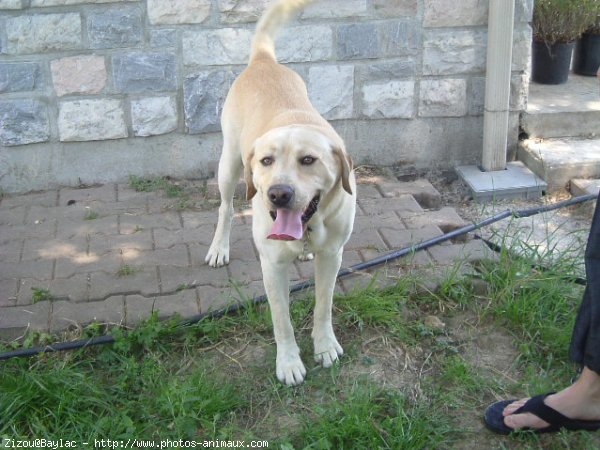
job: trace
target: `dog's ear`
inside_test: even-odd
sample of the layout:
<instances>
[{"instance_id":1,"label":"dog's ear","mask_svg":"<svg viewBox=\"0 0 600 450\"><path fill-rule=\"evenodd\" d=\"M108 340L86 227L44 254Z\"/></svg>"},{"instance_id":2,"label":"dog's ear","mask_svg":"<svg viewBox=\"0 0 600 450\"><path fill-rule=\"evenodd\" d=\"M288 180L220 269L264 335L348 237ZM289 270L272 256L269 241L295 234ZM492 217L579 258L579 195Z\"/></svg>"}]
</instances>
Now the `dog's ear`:
<instances>
[{"instance_id":1,"label":"dog's ear","mask_svg":"<svg viewBox=\"0 0 600 450\"><path fill-rule=\"evenodd\" d=\"M341 148L336 146L332 146L332 150L339 160L341 165L341 176L342 186L345 191L351 195L352 195L352 189L350 183L350 174L353 169L353 161L350 155L342 150Z\"/></svg>"},{"instance_id":2,"label":"dog's ear","mask_svg":"<svg viewBox=\"0 0 600 450\"><path fill-rule=\"evenodd\" d=\"M244 162L244 177L246 185L246 199L251 200L257 192L253 182L252 178L251 162L254 156L254 147L253 147L247 158Z\"/></svg>"}]
</instances>

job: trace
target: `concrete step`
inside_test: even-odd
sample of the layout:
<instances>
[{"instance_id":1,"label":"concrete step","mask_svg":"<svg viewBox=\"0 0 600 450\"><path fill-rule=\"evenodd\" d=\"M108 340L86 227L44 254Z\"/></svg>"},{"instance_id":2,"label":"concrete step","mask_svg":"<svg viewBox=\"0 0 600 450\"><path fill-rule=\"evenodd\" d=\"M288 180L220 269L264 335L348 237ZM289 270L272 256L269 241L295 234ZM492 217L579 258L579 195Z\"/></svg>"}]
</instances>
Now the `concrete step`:
<instances>
[{"instance_id":1,"label":"concrete step","mask_svg":"<svg viewBox=\"0 0 600 450\"><path fill-rule=\"evenodd\" d=\"M584 137L595 137L600 136L600 87L596 77L585 77L574 74L570 74L568 82L562 85L543 85L535 83L530 83L527 111L521 115L521 127L529 138Z\"/></svg>"},{"instance_id":2,"label":"concrete step","mask_svg":"<svg viewBox=\"0 0 600 450\"><path fill-rule=\"evenodd\" d=\"M547 182L549 192L567 188L570 179L584 179L600 178L600 138L593 139L575 138L555 138L553 139L528 139L520 142L517 154L518 159L522 162L537 175Z\"/></svg>"},{"instance_id":3,"label":"concrete step","mask_svg":"<svg viewBox=\"0 0 600 450\"><path fill-rule=\"evenodd\" d=\"M597 195L600 191L600 179L573 179L570 183L570 191L573 196L580 196L584 195L593 194Z\"/></svg>"}]
</instances>

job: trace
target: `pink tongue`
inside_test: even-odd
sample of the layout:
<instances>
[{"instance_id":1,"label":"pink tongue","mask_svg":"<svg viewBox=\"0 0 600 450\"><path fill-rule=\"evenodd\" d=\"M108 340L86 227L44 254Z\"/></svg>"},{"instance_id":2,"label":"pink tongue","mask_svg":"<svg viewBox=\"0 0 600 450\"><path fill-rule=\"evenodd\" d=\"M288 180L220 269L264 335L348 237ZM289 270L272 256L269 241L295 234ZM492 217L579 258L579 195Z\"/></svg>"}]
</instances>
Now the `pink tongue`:
<instances>
[{"instance_id":1,"label":"pink tongue","mask_svg":"<svg viewBox=\"0 0 600 450\"><path fill-rule=\"evenodd\" d=\"M268 239L283 240L299 240L303 237L302 211L295 211L287 209L278 209L277 214L270 233L267 237Z\"/></svg>"}]
</instances>

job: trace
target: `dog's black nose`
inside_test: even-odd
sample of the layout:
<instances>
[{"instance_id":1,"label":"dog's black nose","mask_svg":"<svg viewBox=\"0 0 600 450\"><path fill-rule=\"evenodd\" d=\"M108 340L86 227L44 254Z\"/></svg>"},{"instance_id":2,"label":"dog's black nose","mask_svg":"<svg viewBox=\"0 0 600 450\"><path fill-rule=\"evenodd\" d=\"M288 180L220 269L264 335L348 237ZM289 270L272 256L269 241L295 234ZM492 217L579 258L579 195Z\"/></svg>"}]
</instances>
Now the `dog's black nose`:
<instances>
[{"instance_id":1,"label":"dog's black nose","mask_svg":"<svg viewBox=\"0 0 600 450\"><path fill-rule=\"evenodd\" d=\"M294 196L294 190L292 186L288 185L280 184L271 186L268 190L268 196L273 205L279 207L284 207L288 206L291 202Z\"/></svg>"}]
</instances>

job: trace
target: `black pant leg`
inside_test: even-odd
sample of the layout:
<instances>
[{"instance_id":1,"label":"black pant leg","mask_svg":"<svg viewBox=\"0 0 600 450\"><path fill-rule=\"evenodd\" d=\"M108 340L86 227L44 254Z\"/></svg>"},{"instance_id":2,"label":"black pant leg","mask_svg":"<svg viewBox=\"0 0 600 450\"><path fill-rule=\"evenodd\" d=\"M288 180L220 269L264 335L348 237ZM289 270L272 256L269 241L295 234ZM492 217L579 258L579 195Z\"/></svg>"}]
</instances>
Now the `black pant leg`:
<instances>
[{"instance_id":1,"label":"black pant leg","mask_svg":"<svg viewBox=\"0 0 600 450\"><path fill-rule=\"evenodd\" d=\"M585 254L585 263L587 283L582 302L577 316L572 338L570 350L571 357L574 361L600 373L600 194L596 205Z\"/></svg>"}]
</instances>

